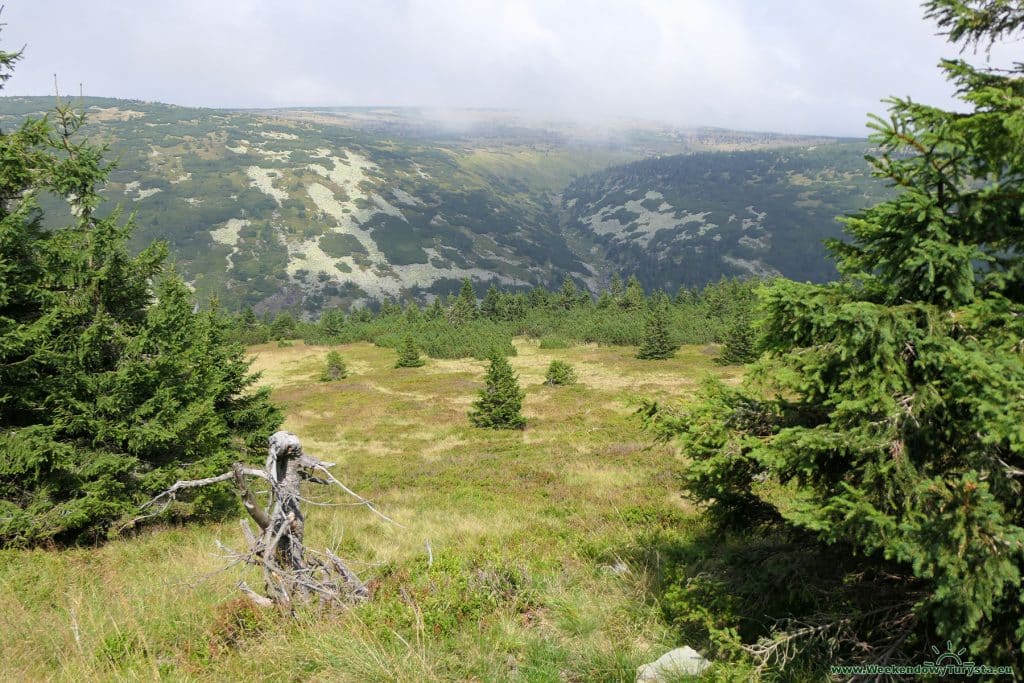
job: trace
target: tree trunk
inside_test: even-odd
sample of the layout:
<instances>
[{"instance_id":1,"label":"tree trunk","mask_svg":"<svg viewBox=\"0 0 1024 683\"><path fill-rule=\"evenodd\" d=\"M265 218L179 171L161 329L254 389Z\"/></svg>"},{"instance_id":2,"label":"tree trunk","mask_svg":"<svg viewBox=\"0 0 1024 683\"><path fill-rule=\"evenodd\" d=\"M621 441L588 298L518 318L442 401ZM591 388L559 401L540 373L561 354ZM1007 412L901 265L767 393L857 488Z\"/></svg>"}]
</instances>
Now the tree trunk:
<instances>
[{"instance_id":1,"label":"tree trunk","mask_svg":"<svg viewBox=\"0 0 1024 683\"><path fill-rule=\"evenodd\" d=\"M308 550L303 545L305 520L301 508L300 484L305 481L338 486L385 519L368 501L356 495L330 474L328 468L333 466L304 453L299 439L291 432L280 431L270 436L267 460L262 470L235 463L231 472L205 479L179 481L145 505L144 509L162 500L164 504L157 514L167 507L179 491L215 484L233 479L245 508L260 530L258 537L243 521L243 531L249 546L248 552L235 554L238 559L262 569L267 597L257 594L243 582L239 582L240 591L260 606L275 605L284 611L292 612L295 604L314 601L323 606L339 606L369 598L367 586L338 557L328 550L321 553ZM270 483L270 513L262 508L248 485L246 477L257 477Z\"/></svg>"}]
</instances>

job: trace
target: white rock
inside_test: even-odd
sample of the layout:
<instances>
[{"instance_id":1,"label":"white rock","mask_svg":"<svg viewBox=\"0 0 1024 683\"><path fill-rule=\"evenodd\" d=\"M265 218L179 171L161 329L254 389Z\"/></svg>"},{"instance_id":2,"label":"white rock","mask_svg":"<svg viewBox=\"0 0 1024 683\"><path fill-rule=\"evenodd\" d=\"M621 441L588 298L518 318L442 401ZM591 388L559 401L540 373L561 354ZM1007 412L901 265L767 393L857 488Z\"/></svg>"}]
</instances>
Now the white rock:
<instances>
[{"instance_id":1,"label":"white rock","mask_svg":"<svg viewBox=\"0 0 1024 683\"><path fill-rule=\"evenodd\" d=\"M705 672L712 663L687 645L668 652L654 662L642 665L637 670L636 683L662 683L673 677L684 675L698 676Z\"/></svg>"}]
</instances>

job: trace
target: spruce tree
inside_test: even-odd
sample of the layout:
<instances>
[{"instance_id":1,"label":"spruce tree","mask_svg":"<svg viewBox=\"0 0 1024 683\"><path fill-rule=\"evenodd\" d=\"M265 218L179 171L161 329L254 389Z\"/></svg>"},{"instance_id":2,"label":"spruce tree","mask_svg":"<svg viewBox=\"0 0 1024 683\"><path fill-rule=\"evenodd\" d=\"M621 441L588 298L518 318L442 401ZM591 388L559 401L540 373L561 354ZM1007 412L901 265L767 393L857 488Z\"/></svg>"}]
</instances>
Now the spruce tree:
<instances>
[{"instance_id":1,"label":"spruce tree","mask_svg":"<svg viewBox=\"0 0 1024 683\"><path fill-rule=\"evenodd\" d=\"M133 226L116 211L103 218L96 211L111 167L103 161L104 149L78 140L83 116L61 105L54 113L55 126L47 119L28 120L17 130L0 136L0 281L0 545L102 540L118 519L133 514L140 503L182 476L200 477L222 471L233 461L259 457L267 435L276 429L281 417L269 402L267 390L254 390L243 348L227 343L228 322L214 307L198 312L188 290L177 274L163 270L166 248L158 243L131 257L126 245ZM216 493L195 497L172 508L179 517L209 512L233 502L230 496ZM40 195L62 197L71 211L50 217L61 226L43 231ZM16 55L0 52L0 80L5 79Z\"/></svg>"},{"instance_id":2,"label":"spruce tree","mask_svg":"<svg viewBox=\"0 0 1024 683\"><path fill-rule=\"evenodd\" d=\"M245 329L251 329L257 326L258 322L252 306L246 305L242 310L239 316L239 324Z\"/></svg>"},{"instance_id":3,"label":"spruce tree","mask_svg":"<svg viewBox=\"0 0 1024 683\"><path fill-rule=\"evenodd\" d=\"M370 323L373 319L373 314L371 310L364 306L351 311L350 310L348 321L356 323Z\"/></svg>"},{"instance_id":4,"label":"spruce tree","mask_svg":"<svg viewBox=\"0 0 1024 683\"><path fill-rule=\"evenodd\" d=\"M683 305L690 304L696 301L698 297L696 292L692 289L681 286L678 290L674 299L674 303L677 305Z\"/></svg>"},{"instance_id":5,"label":"spruce tree","mask_svg":"<svg viewBox=\"0 0 1024 683\"><path fill-rule=\"evenodd\" d=\"M395 317L401 315L403 311L400 305L392 299L388 298L382 302L379 312L378 317L382 318Z\"/></svg>"},{"instance_id":6,"label":"spruce tree","mask_svg":"<svg viewBox=\"0 0 1024 683\"><path fill-rule=\"evenodd\" d=\"M343 311L338 308L332 308L323 312L320 321L320 325L321 331L325 338L329 339L337 337L343 332L345 325L345 317Z\"/></svg>"},{"instance_id":7,"label":"spruce tree","mask_svg":"<svg viewBox=\"0 0 1024 683\"><path fill-rule=\"evenodd\" d=\"M440 320L444 315L444 307L440 297L436 297L424 311L424 318L427 320Z\"/></svg>"},{"instance_id":8,"label":"spruce tree","mask_svg":"<svg viewBox=\"0 0 1024 683\"><path fill-rule=\"evenodd\" d=\"M580 303L579 298L579 291L574 281L568 275L564 278L563 283L558 295L557 303L558 307L567 310L574 308Z\"/></svg>"},{"instance_id":9,"label":"spruce tree","mask_svg":"<svg viewBox=\"0 0 1024 683\"><path fill-rule=\"evenodd\" d=\"M577 380L577 376L572 366L563 361L557 360L552 360L546 373L545 380L545 384L553 386L570 385L575 384Z\"/></svg>"},{"instance_id":10,"label":"spruce tree","mask_svg":"<svg viewBox=\"0 0 1024 683\"><path fill-rule=\"evenodd\" d=\"M526 316L528 305L528 297L522 292L511 295L504 295L501 307L501 320L517 322L523 320Z\"/></svg>"},{"instance_id":11,"label":"spruce tree","mask_svg":"<svg viewBox=\"0 0 1024 683\"><path fill-rule=\"evenodd\" d=\"M642 285L635 275L631 275L628 279L626 287L621 300L621 306L628 310L640 310L646 305L646 295Z\"/></svg>"},{"instance_id":12,"label":"spruce tree","mask_svg":"<svg viewBox=\"0 0 1024 683\"><path fill-rule=\"evenodd\" d=\"M414 325L420 321L423 315L423 313L415 300L411 300L407 304L405 311L405 322L408 324Z\"/></svg>"},{"instance_id":13,"label":"spruce tree","mask_svg":"<svg viewBox=\"0 0 1024 683\"><path fill-rule=\"evenodd\" d=\"M332 350L327 355L325 361L325 366L320 378L323 382L337 381L346 378L348 374L346 363L339 352Z\"/></svg>"},{"instance_id":14,"label":"spruce tree","mask_svg":"<svg viewBox=\"0 0 1024 683\"><path fill-rule=\"evenodd\" d=\"M677 346L672 342L669 330L669 312L666 298L662 295L656 298L653 302L647 318L643 340L637 354L637 358L648 360L670 359L674 356Z\"/></svg>"},{"instance_id":15,"label":"spruce tree","mask_svg":"<svg viewBox=\"0 0 1024 683\"><path fill-rule=\"evenodd\" d=\"M419 352L412 335L405 335L399 351L399 356L395 364L394 368L403 368L422 367L426 362L420 357Z\"/></svg>"},{"instance_id":16,"label":"spruce tree","mask_svg":"<svg viewBox=\"0 0 1024 683\"><path fill-rule=\"evenodd\" d=\"M462 284L459 295L451 306L448 312L448 321L452 324L458 326L466 323L477 318L479 314L475 292L470 279L465 277Z\"/></svg>"},{"instance_id":17,"label":"spruce tree","mask_svg":"<svg viewBox=\"0 0 1024 683\"><path fill-rule=\"evenodd\" d=\"M491 283L481 303L479 312L483 318L494 321L501 319L500 311L501 303L501 295L496 286Z\"/></svg>"},{"instance_id":18,"label":"spruce tree","mask_svg":"<svg viewBox=\"0 0 1024 683\"><path fill-rule=\"evenodd\" d=\"M755 361L758 355L757 338L751 314L743 312L736 316L730 324L725 335L722 351L716 362L723 365L732 364L745 364Z\"/></svg>"},{"instance_id":19,"label":"spruce tree","mask_svg":"<svg viewBox=\"0 0 1024 683\"><path fill-rule=\"evenodd\" d=\"M610 284L609 294L613 301L615 303L621 306L624 294L624 289L621 277L617 272L612 277Z\"/></svg>"},{"instance_id":20,"label":"spruce tree","mask_svg":"<svg viewBox=\"0 0 1024 683\"><path fill-rule=\"evenodd\" d=\"M469 415L472 424L478 427L498 429L523 429L526 422L521 413L522 402L525 395L519 385L517 376L505 357L495 354L490 359L485 378L485 386L479 393L478 399L474 403Z\"/></svg>"},{"instance_id":21,"label":"spruce tree","mask_svg":"<svg viewBox=\"0 0 1024 683\"><path fill-rule=\"evenodd\" d=\"M788 539L817 539L803 554L828 551L848 567L831 590L833 613L816 613L819 623L847 623L857 645L838 652L844 662L917 661L935 643L966 649L963 660L1014 667L1016 679L1024 675L1024 589L1024 439L1020 428L1024 414L1024 212L1024 63L1002 69L974 67L962 60L946 60L941 67L958 88L964 111L946 111L902 98L891 98L888 117L872 117L875 173L898 188L894 197L845 220L849 241L830 244L843 279L827 286L778 281L766 293L765 350L752 382L740 389L709 387L705 404L661 424L681 432L690 465L685 476L689 493L708 504L715 519L747 528L755 519L783 530ZM1024 5L1000 0L931 0L924 5L952 41L984 46L1024 31ZM787 616L794 634L807 624L797 615L780 615L778 626L785 638ZM787 655L814 645L814 639L786 641Z\"/></svg>"},{"instance_id":22,"label":"spruce tree","mask_svg":"<svg viewBox=\"0 0 1024 683\"><path fill-rule=\"evenodd\" d=\"M270 327L271 338L278 341L282 341L294 338L296 331L296 322L293 316L287 311L281 311L275 318Z\"/></svg>"},{"instance_id":23,"label":"spruce tree","mask_svg":"<svg viewBox=\"0 0 1024 683\"><path fill-rule=\"evenodd\" d=\"M550 307L551 301L551 294L543 286L535 286L530 291L528 295L528 307L535 310L542 310Z\"/></svg>"}]
</instances>

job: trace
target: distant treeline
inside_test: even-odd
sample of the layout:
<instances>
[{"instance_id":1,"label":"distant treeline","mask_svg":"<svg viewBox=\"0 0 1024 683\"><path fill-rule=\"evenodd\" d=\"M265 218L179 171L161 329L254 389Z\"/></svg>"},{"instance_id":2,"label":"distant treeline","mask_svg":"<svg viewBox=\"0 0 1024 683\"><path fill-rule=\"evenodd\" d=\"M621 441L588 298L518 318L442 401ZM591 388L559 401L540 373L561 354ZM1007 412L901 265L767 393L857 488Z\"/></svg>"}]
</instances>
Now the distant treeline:
<instances>
[{"instance_id":1,"label":"distant treeline","mask_svg":"<svg viewBox=\"0 0 1024 683\"><path fill-rule=\"evenodd\" d=\"M762 281L751 279L724 279L701 288L682 288L672 294L659 290L646 292L635 276L624 282L618 276L597 298L568 279L555 292L539 286L527 292L505 292L492 285L479 301L469 280L464 281L461 290L436 299L424 308L414 301L404 302L384 301L377 312L364 307L347 313L339 309L326 309L318 321L302 321L292 311L259 317L249 308L234 317L232 337L245 345L299 339L311 344L339 344L363 341L395 349L410 335L422 351L433 358L486 357L494 353L515 354L512 337L523 336L539 339L542 346L554 348L575 343L595 343L607 345L640 345L651 309L660 302L668 302L670 336L675 344L699 344L724 341L738 321L749 321L756 299L756 288Z\"/></svg>"}]
</instances>

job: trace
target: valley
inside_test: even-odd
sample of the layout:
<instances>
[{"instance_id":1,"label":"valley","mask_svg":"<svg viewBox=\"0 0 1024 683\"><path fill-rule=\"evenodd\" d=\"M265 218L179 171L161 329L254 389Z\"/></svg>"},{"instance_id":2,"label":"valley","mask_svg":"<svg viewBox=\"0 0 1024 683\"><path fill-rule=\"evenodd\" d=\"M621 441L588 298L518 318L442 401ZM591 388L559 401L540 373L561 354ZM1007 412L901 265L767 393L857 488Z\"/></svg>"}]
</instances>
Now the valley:
<instances>
[{"instance_id":1,"label":"valley","mask_svg":"<svg viewBox=\"0 0 1024 683\"><path fill-rule=\"evenodd\" d=\"M636 273L648 289L699 286L724 276L774 275L821 281L835 275L819 242L841 232L833 217L861 208L883 193L863 162L865 142L708 129L681 129L634 121L598 127L534 119L504 111L359 108L230 111L86 97L79 104L88 116L83 133L107 145L117 165L105 190L105 212L119 205L137 214L133 243L138 249L156 239L168 242L176 266L203 302L213 296L231 311L252 305L259 313L289 310L313 317L325 308L362 306L386 299L427 299L454 291L463 278L471 278L480 294L491 282L507 289L558 285L566 275L595 294L614 274ZM54 102L49 98L0 98L0 126L9 131L26 116L43 114ZM50 225L66 223L67 210L54 200L45 207Z\"/></svg>"}]
</instances>

